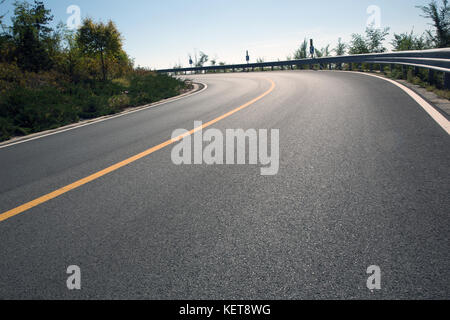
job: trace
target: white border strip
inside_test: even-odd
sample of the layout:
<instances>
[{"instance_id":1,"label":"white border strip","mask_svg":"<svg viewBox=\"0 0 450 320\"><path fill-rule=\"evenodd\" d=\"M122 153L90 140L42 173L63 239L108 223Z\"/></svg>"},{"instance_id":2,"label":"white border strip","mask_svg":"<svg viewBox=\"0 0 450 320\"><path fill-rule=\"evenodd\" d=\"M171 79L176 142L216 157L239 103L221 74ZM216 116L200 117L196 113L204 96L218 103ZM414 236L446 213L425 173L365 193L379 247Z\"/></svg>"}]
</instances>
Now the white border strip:
<instances>
[{"instance_id":1,"label":"white border strip","mask_svg":"<svg viewBox=\"0 0 450 320\"><path fill-rule=\"evenodd\" d=\"M204 91L208 88L207 84L199 82L196 83L203 85L203 89L196 92L190 94L188 93L177 98L170 99L166 101L157 102L146 107L142 107L137 109L122 113L112 116L96 120L83 124L77 125L71 124L75 126L69 128L60 130L56 129L57 131L45 134L15 142L14 142L0 146L0 149L2 149L16 145L28 142L50 136L69 131L91 125L128 115L153 108L180 100L186 98L196 95Z\"/></svg>"},{"instance_id":2,"label":"white border strip","mask_svg":"<svg viewBox=\"0 0 450 320\"><path fill-rule=\"evenodd\" d=\"M439 112L419 95L409 88L391 79L386 78L376 75L362 72L348 71L342 71L345 72L349 72L378 78L389 82L395 85L403 90L421 106L435 121L437 123L450 135L450 122Z\"/></svg>"}]
</instances>

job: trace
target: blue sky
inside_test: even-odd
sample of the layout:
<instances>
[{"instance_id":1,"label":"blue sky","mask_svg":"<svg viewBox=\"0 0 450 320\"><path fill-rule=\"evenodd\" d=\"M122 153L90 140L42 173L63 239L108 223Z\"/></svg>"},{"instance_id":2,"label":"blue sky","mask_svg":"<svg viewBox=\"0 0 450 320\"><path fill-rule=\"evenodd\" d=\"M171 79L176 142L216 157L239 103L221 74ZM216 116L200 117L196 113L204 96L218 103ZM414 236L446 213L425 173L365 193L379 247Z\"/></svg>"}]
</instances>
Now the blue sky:
<instances>
[{"instance_id":1,"label":"blue sky","mask_svg":"<svg viewBox=\"0 0 450 320\"><path fill-rule=\"evenodd\" d=\"M287 0L131 0L127 1L105 0L44 0L45 5L53 11L56 22L66 21L69 16L66 11L70 5L80 6L82 16L104 21L111 19L116 23L124 38L125 49L138 65L154 68L172 67L176 64L188 65L188 54L203 51L212 58L229 63L245 63L245 50L249 50L252 61L261 56L267 61L276 60L284 60L293 53L305 37L314 39L317 47L321 48L329 43L333 48L340 36L348 43L352 33L364 33L368 17L367 8L372 5L380 7L381 27L391 27L390 41L392 34L410 31L414 27L415 33L421 33L430 28L428 21L420 16L420 10L414 6L427 4L430 0L325 0L321 1ZM10 4L2 6L6 8L11 7L12 0L6 0Z\"/></svg>"}]
</instances>

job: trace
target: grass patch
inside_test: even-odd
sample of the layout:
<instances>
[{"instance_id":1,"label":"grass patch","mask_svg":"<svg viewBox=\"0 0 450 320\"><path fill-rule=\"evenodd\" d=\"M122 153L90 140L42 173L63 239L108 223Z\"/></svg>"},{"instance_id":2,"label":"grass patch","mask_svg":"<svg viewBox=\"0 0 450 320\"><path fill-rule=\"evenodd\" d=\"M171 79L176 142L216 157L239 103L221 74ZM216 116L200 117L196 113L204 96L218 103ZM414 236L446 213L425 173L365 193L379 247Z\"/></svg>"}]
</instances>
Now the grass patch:
<instances>
[{"instance_id":1,"label":"grass patch","mask_svg":"<svg viewBox=\"0 0 450 320\"><path fill-rule=\"evenodd\" d=\"M145 74L134 74L128 77L105 81L84 81L77 84L47 75L43 76L34 74L33 84L27 83L24 78L33 79L27 75L18 75L18 81L0 78L0 142L15 136L20 136L56 128L83 120L118 113L129 107L134 107L151 103L175 96L186 90L188 86L184 81L165 75L149 72Z\"/></svg>"}]
</instances>

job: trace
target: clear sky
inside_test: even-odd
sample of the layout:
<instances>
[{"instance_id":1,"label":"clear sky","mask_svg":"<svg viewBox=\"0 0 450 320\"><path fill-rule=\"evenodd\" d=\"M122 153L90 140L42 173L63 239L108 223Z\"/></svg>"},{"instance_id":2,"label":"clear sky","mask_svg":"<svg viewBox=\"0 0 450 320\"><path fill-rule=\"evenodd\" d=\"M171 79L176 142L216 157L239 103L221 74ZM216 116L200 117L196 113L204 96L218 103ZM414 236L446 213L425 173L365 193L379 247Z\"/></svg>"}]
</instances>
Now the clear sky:
<instances>
[{"instance_id":1,"label":"clear sky","mask_svg":"<svg viewBox=\"0 0 450 320\"><path fill-rule=\"evenodd\" d=\"M420 34L430 27L427 20L420 16L421 12L414 6L427 4L430 0L246 0L78 0L43 0L47 7L51 9L56 21L66 21L69 16L66 11L70 5L80 6L82 16L104 21L111 19L116 23L124 38L125 49L138 65L154 68L165 68L180 64L188 67L188 54L203 51L212 58L229 63L245 63L245 50L249 50L252 61L260 57L267 61L284 60L295 51L305 37L314 39L317 48L321 48L328 44L333 48L340 36L348 43L352 33L363 33L370 15L366 12L369 6L376 6L380 8L381 27L391 27L388 45L393 33L409 32L414 27L415 32ZM6 8L11 7L12 0L7 0Z\"/></svg>"}]
</instances>

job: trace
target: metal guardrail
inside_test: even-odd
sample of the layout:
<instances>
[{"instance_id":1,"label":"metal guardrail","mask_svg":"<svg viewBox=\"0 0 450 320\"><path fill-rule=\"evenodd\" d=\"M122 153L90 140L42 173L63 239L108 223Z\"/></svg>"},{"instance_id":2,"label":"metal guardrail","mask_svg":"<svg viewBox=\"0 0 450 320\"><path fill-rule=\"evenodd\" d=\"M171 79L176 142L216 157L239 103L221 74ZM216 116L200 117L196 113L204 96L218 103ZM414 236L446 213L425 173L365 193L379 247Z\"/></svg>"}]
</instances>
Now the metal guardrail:
<instances>
[{"instance_id":1,"label":"metal guardrail","mask_svg":"<svg viewBox=\"0 0 450 320\"><path fill-rule=\"evenodd\" d=\"M369 64L371 71L374 65L379 65L381 66L388 65L392 66L399 65L403 66L403 72L406 73L408 67L414 67L414 72L417 73L419 68L424 68L430 71L430 79L433 79L435 71L444 73L444 87L450 90L450 48L444 49L437 49L417 51L407 51L388 53L354 55L330 57L283 61L228 65L221 65L197 67L172 69L167 69L157 70L158 73L172 73L177 74L191 72L203 72L213 71L211 72L229 71L233 72L240 71L253 71L258 68L270 68L272 71L276 67L292 69L297 68L303 68L305 65L311 68L315 65L319 65L321 69L341 69L343 64L348 64L351 71L354 64L358 64L358 70L362 64Z\"/></svg>"}]
</instances>

